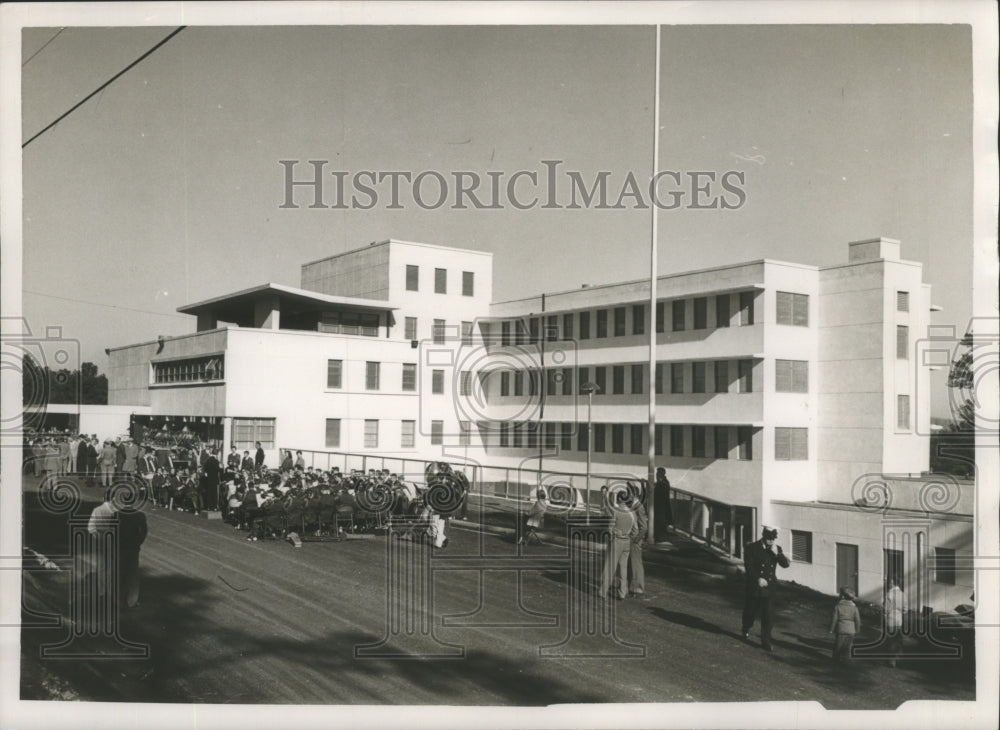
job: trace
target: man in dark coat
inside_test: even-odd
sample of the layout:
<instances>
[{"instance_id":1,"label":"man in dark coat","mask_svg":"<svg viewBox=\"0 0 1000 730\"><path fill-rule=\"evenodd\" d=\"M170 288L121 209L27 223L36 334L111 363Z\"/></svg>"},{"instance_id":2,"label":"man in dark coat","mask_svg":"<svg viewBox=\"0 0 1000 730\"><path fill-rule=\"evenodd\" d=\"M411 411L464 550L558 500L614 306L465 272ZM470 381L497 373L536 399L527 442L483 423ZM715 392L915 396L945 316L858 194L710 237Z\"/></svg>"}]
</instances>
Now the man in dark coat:
<instances>
[{"instance_id":1,"label":"man in dark coat","mask_svg":"<svg viewBox=\"0 0 1000 730\"><path fill-rule=\"evenodd\" d=\"M777 592L776 567L788 568L790 563L780 547L775 545L778 530L764 526L761 539L753 543L749 543L744 546L744 556L746 585L744 607L742 617L742 634L744 639L749 639L749 632L759 611L761 624L761 646L767 651L772 651L771 640L772 623L771 602Z\"/></svg>"},{"instance_id":2,"label":"man in dark coat","mask_svg":"<svg viewBox=\"0 0 1000 730\"><path fill-rule=\"evenodd\" d=\"M119 572L121 583L121 599L127 608L136 608L139 604L139 558L140 548L147 535L147 519L143 512L130 506L117 509L118 525Z\"/></svg>"},{"instance_id":3,"label":"man in dark coat","mask_svg":"<svg viewBox=\"0 0 1000 730\"><path fill-rule=\"evenodd\" d=\"M207 456L202 466L202 470L203 478L202 483L205 508L212 511L218 510L219 506L219 491L221 471L221 467L214 448L206 452Z\"/></svg>"}]
</instances>

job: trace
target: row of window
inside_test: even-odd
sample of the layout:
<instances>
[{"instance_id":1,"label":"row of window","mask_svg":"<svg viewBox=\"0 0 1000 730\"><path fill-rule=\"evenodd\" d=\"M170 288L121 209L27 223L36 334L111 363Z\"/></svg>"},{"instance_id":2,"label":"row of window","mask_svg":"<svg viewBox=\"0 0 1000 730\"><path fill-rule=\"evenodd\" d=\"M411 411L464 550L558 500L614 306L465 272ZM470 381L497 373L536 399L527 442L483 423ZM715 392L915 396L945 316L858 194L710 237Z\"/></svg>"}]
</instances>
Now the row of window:
<instances>
[{"instance_id":1,"label":"row of window","mask_svg":"<svg viewBox=\"0 0 1000 730\"><path fill-rule=\"evenodd\" d=\"M547 341L617 337L646 334L646 304L609 308L501 321L500 344L504 346L530 344L536 344L543 339ZM668 303L671 309L669 318L671 331L700 330L709 328L709 297L696 297L690 300L681 299L657 302L657 333L665 333L667 324L666 309ZM738 325L745 326L754 324L755 291L745 291L736 295L722 294L714 296L714 327L719 328L730 327L733 322L733 296L737 297ZM776 324L807 327L809 323L809 295L776 291Z\"/></svg>"},{"instance_id":2,"label":"row of window","mask_svg":"<svg viewBox=\"0 0 1000 730\"><path fill-rule=\"evenodd\" d=\"M956 560L956 551L950 548L934 547L934 581L939 584L950 585L956 585L956 575L958 571ZM791 534L791 560L794 562L811 564L813 560L813 532L792 529ZM903 574L897 576L900 581L900 587L903 588L902 581L907 577Z\"/></svg>"},{"instance_id":3,"label":"row of window","mask_svg":"<svg viewBox=\"0 0 1000 730\"><path fill-rule=\"evenodd\" d=\"M153 380L154 384L214 381L224 379L224 355L219 355L173 361L152 363L153 371Z\"/></svg>"},{"instance_id":4,"label":"row of window","mask_svg":"<svg viewBox=\"0 0 1000 730\"><path fill-rule=\"evenodd\" d=\"M380 421L376 419L364 419L363 448L378 448L380 444ZM341 418L328 418L325 424L325 442L326 448L341 448ZM416 420L400 420L399 444L400 448L415 448ZM431 421L430 441L432 445L439 445L443 444L444 422L439 420ZM471 426L470 422L460 421L459 445L469 445L470 441ZM389 447L388 443L382 446Z\"/></svg>"},{"instance_id":5,"label":"row of window","mask_svg":"<svg viewBox=\"0 0 1000 730\"><path fill-rule=\"evenodd\" d=\"M442 345L446 344L447 334L447 328L446 321L442 319L434 319L432 325L431 333L433 344ZM416 317L404 317L404 339L414 341L419 339L418 334L418 321ZM470 321L461 321L461 344L470 346L473 342L473 323Z\"/></svg>"},{"instance_id":6,"label":"row of window","mask_svg":"<svg viewBox=\"0 0 1000 730\"><path fill-rule=\"evenodd\" d=\"M419 291L420 267L416 265L406 265L405 274L405 287L407 291ZM446 268L434 268L434 294L448 294L448 273ZM474 296L474 272L462 271L462 296Z\"/></svg>"},{"instance_id":7,"label":"row of window","mask_svg":"<svg viewBox=\"0 0 1000 730\"><path fill-rule=\"evenodd\" d=\"M343 311L323 312L318 325L318 331L326 333L377 337L380 319L378 314Z\"/></svg>"}]
</instances>

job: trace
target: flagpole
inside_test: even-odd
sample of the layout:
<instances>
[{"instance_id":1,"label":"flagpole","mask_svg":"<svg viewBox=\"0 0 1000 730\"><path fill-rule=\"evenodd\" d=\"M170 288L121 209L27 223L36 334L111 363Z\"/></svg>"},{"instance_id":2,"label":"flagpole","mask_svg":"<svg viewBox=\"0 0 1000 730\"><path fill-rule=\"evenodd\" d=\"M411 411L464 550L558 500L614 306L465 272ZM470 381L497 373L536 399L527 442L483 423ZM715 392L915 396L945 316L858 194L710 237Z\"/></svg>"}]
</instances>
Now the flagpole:
<instances>
[{"instance_id":1,"label":"flagpole","mask_svg":"<svg viewBox=\"0 0 1000 730\"><path fill-rule=\"evenodd\" d=\"M649 348L648 385L649 402L648 415L648 470L647 479L648 539L651 544L655 541L654 520L656 397L655 387L657 310L657 259L658 213L654 191L651 189L650 287ZM652 171L651 183L656 179L659 163L661 30L658 23L655 30L655 44Z\"/></svg>"}]
</instances>

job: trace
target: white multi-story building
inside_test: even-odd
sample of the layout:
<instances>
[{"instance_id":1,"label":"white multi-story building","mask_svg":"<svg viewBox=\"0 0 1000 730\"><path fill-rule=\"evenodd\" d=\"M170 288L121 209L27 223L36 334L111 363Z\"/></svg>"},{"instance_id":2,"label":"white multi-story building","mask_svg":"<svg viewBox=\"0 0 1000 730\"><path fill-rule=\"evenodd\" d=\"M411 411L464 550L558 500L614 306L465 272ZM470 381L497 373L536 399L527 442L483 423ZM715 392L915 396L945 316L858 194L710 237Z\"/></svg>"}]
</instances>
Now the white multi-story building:
<instances>
[{"instance_id":1,"label":"white multi-story building","mask_svg":"<svg viewBox=\"0 0 1000 730\"><path fill-rule=\"evenodd\" d=\"M878 239L851 243L846 264L823 268L768 259L658 277L654 326L650 318L648 280L592 287L493 304L491 253L391 240L302 265L301 288L267 284L179 308L197 317L197 333L111 350L109 403L150 407L146 423L168 418L188 421L193 429L246 450L261 441L273 465L280 447L371 456L370 466L439 457L474 465L480 489L518 491L543 480L585 488L588 446L595 486L609 480L646 477L649 388L655 389L654 453L673 485L675 523L737 555L763 524L780 527L794 560L785 576L829 593L850 584L870 599L880 594L885 576L932 575L917 579L921 604L950 607L969 598L972 571L948 570L971 553L971 486L928 478L929 373L915 355L929 324L931 301L920 263L900 260L898 241ZM650 328L656 329L656 372L648 373Z\"/></svg>"}]
</instances>

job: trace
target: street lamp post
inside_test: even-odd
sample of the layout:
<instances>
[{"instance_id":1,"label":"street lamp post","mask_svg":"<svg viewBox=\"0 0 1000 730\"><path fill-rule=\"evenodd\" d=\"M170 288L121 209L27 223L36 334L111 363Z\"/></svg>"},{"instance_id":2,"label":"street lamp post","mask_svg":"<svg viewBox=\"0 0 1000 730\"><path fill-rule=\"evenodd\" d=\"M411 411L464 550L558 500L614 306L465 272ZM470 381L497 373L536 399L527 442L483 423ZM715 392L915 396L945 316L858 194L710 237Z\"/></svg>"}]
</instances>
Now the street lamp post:
<instances>
[{"instance_id":1,"label":"street lamp post","mask_svg":"<svg viewBox=\"0 0 1000 730\"><path fill-rule=\"evenodd\" d=\"M600 388L596 383L588 382L581 386L581 391L588 395L587 426L587 451L586 474L586 513L587 525L590 521L590 490L591 468L592 437L591 418L592 399L595 392L600 392Z\"/></svg>"}]
</instances>

